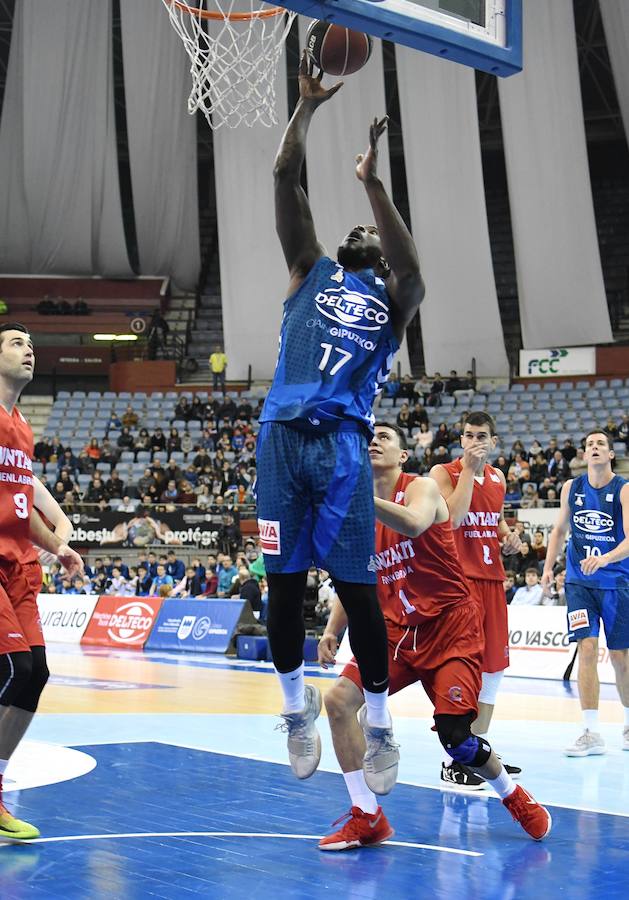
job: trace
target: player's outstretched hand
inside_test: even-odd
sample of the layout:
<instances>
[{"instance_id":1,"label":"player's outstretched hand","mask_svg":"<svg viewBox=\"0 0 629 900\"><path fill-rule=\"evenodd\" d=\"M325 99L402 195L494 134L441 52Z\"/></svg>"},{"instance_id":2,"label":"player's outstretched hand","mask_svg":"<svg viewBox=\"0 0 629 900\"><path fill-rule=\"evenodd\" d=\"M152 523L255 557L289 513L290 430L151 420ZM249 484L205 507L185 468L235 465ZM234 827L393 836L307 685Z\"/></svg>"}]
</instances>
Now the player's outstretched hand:
<instances>
[{"instance_id":1,"label":"player's outstretched hand","mask_svg":"<svg viewBox=\"0 0 629 900\"><path fill-rule=\"evenodd\" d=\"M605 567L609 564L609 560L606 553L599 556L593 555L579 561L582 573L587 576L592 575L601 568Z\"/></svg>"},{"instance_id":2,"label":"player's outstretched hand","mask_svg":"<svg viewBox=\"0 0 629 900\"><path fill-rule=\"evenodd\" d=\"M84 564L82 559L78 553L66 544L61 544L57 550L57 558L67 573L71 578L84 573Z\"/></svg>"},{"instance_id":3,"label":"player's outstretched hand","mask_svg":"<svg viewBox=\"0 0 629 900\"><path fill-rule=\"evenodd\" d=\"M342 81L337 83L328 89L324 88L321 83L324 72L320 70L318 76L314 76L314 62L305 49L303 49L299 69L299 89L301 99L306 100L318 105L330 99L343 85Z\"/></svg>"},{"instance_id":4,"label":"player's outstretched hand","mask_svg":"<svg viewBox=\"0 0 629 900\"><path fill-rule=\"evenodd\" d=\"M318 661L322 668L327 669L329 665L334 665L336 661L336 654L338 650L338 641L336 635L332 634L324 633L318 644Z\"/></svg>"},{"instance_id":5,"label":"player's outstretched hand","mask_svg":"<svg viewBox=\"0 0 629 900\"><path fill-rule=\"evenodd\" d=\"M512 530L504 539L502 542L502 551L505 556L515 555L515 554L519 553L522 546L522 543L517 533Z\"/></svg>"},{"instance_id":6,"label":"player's outstretched hand","mask_svg":"<svg viewBox=\"0 0 629 900\"><path fill-rule=\"evenodd\" d=\"M378 153L377 144L380 137L387 129L389 117L387 115L379 121L376 117L370 127L369 138L369 148L365 154L358 154L356 158L356 174L359 180L366 182L377 177L377 159Z\"/></svg>"}]
</instances>

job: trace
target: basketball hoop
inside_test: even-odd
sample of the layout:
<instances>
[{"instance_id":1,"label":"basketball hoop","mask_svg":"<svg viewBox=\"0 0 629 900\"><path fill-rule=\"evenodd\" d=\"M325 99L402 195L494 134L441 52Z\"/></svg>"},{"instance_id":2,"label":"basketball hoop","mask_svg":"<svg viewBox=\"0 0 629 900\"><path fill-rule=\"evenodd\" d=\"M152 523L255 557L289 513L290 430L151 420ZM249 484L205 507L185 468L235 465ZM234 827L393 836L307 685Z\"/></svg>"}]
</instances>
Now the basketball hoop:
<instances>
[{"instance_id":1,"label":"basketball hoop","mask_svg":"<svg viewBox=\"0 0 629 900\"><path fill-rule=\"evenodd\" d=\"M195 7L179 0L161 0L169 14L171 23L182 40L191 62L192 90L188 99L188 112L193 115L198 109L202 111L211 128L215 130L224 125L233 128L241 124L251 126L258 122L268 127L278 123L275 108L275 77L283 46L296 14L278 6L260 6L259 0L195 0L199 5Z\"/></svg>"}]
</instances>

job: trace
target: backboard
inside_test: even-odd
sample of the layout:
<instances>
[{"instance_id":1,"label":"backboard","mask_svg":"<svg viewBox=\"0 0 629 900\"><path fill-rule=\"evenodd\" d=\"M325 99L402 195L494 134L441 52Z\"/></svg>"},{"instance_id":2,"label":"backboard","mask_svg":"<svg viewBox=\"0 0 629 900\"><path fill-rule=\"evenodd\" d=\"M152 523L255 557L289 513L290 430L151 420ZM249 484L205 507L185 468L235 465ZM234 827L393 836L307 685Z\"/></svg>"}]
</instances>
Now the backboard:
<instances>
[{"instance_id":1,"label":"backboard","mask_svg":"<svg viewBox=\"0 0 629 900\"><path fill-rule=\"evenodd\" d=\"M522 67L522 0L280 0L282 5L303 15L332 22L429 53L503 77L519 72Z\"/></svg>"}]
</instances>

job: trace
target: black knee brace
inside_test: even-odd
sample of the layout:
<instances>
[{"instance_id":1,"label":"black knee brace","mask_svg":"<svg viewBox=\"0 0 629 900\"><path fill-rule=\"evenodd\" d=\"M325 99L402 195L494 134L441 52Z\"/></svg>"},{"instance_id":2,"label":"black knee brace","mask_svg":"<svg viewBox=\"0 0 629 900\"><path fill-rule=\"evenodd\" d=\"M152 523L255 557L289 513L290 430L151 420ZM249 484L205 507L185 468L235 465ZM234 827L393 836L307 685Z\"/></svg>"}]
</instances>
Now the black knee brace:
<instances>
[{"instance_id":1,"label":"black knee brace","mask_svg":"<svg viewBox=\"0 0 629 900\"><path fill-rule=\"evenodd\" d=\"M268 573L269 598L267 616L267 632L274 664L278 672L283 673L294 671L303 661L303 648L305 636L305 630L303 618L303 601L306 585L307 571L295 573L283 574Z\"/></svg>"},{"instance_id":2,"label":"black knee brace","mask_svg":"<svg viewBox=\"0 0 629 900\"><path fill-rule=\"evenodd\" d=\"M50 674L47 666L45 648L42 646L31 647L31 674L29 680L22 688L21 692L15 694L12 701L11 705L29 712L35 712L37 708L40 696L48 680Z\"/></svg>"},{"instance_id":3,"label":"black knee brace","mask_svg":"<svg viewBox=\"0 0 629 900\"><path fill-rule=\"evenodd\" d=\"M486 764L491 754L491 747L484 739L480 739L471 733L471 726L474 716L471 712L460 716L445 714L439 714L434 716L435 723L440 741L445 749L455 762L475 768L480 768Z\"/></svg>"},{"instance_id":4,"label":"black knee brace","mask_svg":"<svg viewBox=\"0 0 629 900\"><path fill-rule=\"evenodd\" d=\"M15 704L15 699L29 684L32 674L32 654L28 651L0 654L0 703L4 706L10 706Z\"/></svg>"}]
</instances>

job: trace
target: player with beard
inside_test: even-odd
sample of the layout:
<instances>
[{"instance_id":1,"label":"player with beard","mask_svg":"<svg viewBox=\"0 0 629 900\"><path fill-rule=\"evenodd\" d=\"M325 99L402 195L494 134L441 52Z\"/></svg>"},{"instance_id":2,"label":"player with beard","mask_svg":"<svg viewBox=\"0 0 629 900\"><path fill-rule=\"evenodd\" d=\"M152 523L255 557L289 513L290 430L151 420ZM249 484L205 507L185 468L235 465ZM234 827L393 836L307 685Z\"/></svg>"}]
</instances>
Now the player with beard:
<instances>
[{"instance_id":1,"label":"player with beard","mask_svg":"<svg viewBox=\"0 0 629 900\"><path fill-rule=\"evenodd\" d=\"M299 71L300 99L280 145L274 168L276 226L290 275L281 329L279 357L272 386L260 417L261 428L257 444L257 513L269 589L267 626L272 654L284 696L283 715L291 766L299 779L313 774L320 759L320 741L315 722L322 704L318 688L304 684L303 654L304 628L302 607L308 569L313 565L329 571L352 626L352 641L365 689L368 748L364 763L366 776L376 790L385 793L393 786L397 770L397 749L392 753L391 721L387 708L388 680L386 630L376 596L375 575L368 567L374 550L374 509L368 448L373 426L372 404L379 386L387 380L394 356L425 292L411 236L377 176L377 143L387 127L387 117L371 124L367 154L356 157L356 174L366 191L377 225L358 225L343 239L336 261L328 257L316 235L308 200L300 183L308 130L314 111L336 93L342 84L325 89L304 52Z\"/></svg>"}]
</instances>

